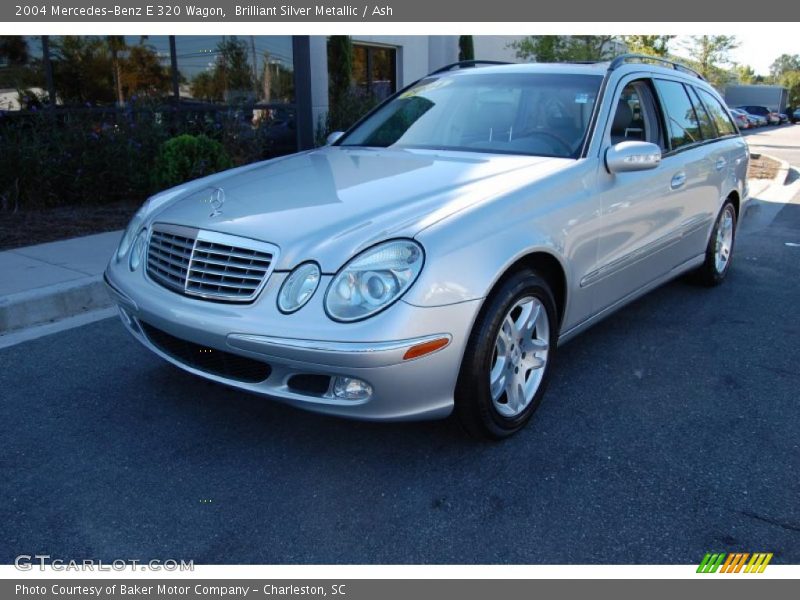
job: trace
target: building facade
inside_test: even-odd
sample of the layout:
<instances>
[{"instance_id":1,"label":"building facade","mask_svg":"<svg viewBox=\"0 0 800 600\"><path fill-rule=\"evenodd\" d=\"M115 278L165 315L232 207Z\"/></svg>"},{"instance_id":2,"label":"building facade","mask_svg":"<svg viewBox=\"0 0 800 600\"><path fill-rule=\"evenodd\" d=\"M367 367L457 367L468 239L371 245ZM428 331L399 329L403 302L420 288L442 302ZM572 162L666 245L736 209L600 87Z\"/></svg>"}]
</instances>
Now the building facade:
<instances>
[{"instance_id":1,"label":"building facade","mask_svg":"<svg viewBox=\"0 0 800 600\"><path fill-rule=\"evenodd\" d=\"M329 90L328 37L322 36L5 36L0 47L0 111L22 111L53 107L59 110L140 106L157 101L168 102L183 109L214 110L219 106L246 107L253 112L242 120L256 123L265 119L289 125L297 143L283 146L284 151L311 148L319 138L318 129L330 107ZM439 67L458 61L458 36L353 36L353 86L374 100L382 99ZM473 36L476 59L515 61L515 52L510 44L522 36Z\"/></svg>"}]
</instances>

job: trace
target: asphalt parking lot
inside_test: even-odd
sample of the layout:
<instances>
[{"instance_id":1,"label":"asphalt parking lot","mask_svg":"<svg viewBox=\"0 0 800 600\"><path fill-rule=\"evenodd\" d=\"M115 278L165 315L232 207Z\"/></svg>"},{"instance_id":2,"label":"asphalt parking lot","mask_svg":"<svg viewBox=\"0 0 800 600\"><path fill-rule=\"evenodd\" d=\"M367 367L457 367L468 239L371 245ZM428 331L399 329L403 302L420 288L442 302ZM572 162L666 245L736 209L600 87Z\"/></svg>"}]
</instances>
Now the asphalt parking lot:
<instances>
[{"instance_id":1,"label":"asphalt parking lot","mask_svg":"<svg viewBox=\"0 0 800 600\"><path fill-rule=\"evenodd\" d=\"M182 559L205 563L697 563L707 551L774 551L773 564L800 563L800 368L797 363L800 334L800 248L785 243L800 243L800 203L753 207L742 228L730 277L722 287L705 290L677 280L625 308L564 347L547 398L529 427L510 440L492 445L468 440L452 421L403 424L367 424L317 416L205 382L163 363L133 341L113 318L0 350L0 437L5 443L0 459L0 563L11 563L16 555L42 553L65 559Z\"/></svg>"}]
</instances>

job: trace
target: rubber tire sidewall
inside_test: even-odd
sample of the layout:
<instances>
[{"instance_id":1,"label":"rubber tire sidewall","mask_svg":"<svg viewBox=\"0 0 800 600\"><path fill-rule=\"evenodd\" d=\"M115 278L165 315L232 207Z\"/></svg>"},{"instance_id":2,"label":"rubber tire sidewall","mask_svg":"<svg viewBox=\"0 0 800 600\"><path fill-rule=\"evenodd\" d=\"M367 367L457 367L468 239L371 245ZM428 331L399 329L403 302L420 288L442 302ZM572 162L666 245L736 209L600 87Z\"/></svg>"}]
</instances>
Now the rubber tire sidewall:
<instances>
[{"instance_id":1,"label":"rubber tire sidewall","mask_svg":"<svg viewBox=\"0 0 800 600\"><path fill-rule=\"evenodd\" d=\"M512 274L494 290L485 303L473 327L461 366L455 394L455 411L462 425L471 436L486 439L502 439L519 431L529 420L538 407L545 392L555 357L558 334L558 315L554 298L548 284L533 271L526 269ZM550 333L547 362L541 382L531 402L522 413L512 418L501 416L493 404L488 380L495 340L506 314L517 300L526 296L534 296L543 304L548 316Z\"/></svg>"},{"instance_id":2,"label":"rubber tire sidewall","mask_svg":"<svg viewBox=\"0 0 800 600\"><path fill-rule=\"evenodd\" d=\"M737 234L737 230L738 222L736 210L732 201L727 199L720 210L706 248L704 263L698 269L696 273L698 281L703 285L712 286L719 285L725 278L730 270L733 260ZM721 273L716 270L716 240L719 228L721 227L722 218L728 206L730 207L733 214L733 228L731 246L729 258L724 270Z\"/></svg>"}]
</instances>

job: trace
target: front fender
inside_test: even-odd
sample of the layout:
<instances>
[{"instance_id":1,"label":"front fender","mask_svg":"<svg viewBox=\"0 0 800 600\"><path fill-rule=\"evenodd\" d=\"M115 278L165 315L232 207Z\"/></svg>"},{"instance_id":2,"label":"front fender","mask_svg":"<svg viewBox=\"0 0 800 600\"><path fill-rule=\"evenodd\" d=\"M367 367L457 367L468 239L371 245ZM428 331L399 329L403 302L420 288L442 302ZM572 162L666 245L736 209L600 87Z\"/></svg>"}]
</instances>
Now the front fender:
<instances>
[{"instance_id":1,"label":"front fender","mask_svg":"<svg viewBox=\"0 0 800 600\"><path fill-rule=\"evenodd\" d=\"M597 252L597 239L593 232L599 217L597 202L590 193L592 176L590 160L547 180L481 204L426 228L415 236L426 250L426 264L418 280L403 299L410 304L421 306L438 306L484 298L508 269L523 257L535 252L544 252L555 258L562 267L568 290L578 287L574 282L580 279L581 269L594 264ZM567 309L572 301L567 293Z\"/></svg>"}]
</instances>

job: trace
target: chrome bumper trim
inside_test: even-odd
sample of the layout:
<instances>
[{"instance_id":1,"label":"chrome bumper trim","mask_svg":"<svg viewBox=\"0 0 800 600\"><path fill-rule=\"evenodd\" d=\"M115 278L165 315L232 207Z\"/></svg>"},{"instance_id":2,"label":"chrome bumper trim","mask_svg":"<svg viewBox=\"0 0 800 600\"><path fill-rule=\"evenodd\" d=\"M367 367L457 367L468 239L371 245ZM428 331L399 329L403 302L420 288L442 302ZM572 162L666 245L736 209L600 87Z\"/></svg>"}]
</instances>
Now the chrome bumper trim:
<instances>
[{"instance_id":1,"label":"chrome bumper trim","mask_svg":"<svg viewBox=\"0 0 800 600\"><path fill-rule=\"evenodd\" d=\"M354 367L371 367L386 366L403 362L403 356L408 349L416 345L444 338L448 339L448 344L432 353L433 354L449 346L453 336L444 333L400 340L381 342L350 342L292 339L251 334L241 334L235 333L227 335L227 344L231 347L268 356L275 356L320 364Z\"/></svg>"}]
</instances>

